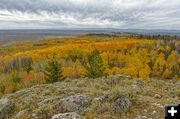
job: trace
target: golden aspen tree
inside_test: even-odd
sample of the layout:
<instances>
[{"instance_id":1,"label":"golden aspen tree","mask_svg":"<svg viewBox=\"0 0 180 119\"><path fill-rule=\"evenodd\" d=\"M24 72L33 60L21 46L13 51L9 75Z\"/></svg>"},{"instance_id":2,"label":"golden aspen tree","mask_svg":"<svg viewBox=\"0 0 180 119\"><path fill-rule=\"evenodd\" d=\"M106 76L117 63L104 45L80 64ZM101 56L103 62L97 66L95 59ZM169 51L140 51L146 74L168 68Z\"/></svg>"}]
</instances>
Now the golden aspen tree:
<instances>
[{"instance_id":1,"label":"golden aspen tree","mask_svg":"<svg viewBox=\"0 0 180 119\"><path fill-rule=\"evenodd\" d=\"M167 62L166 63L165 57L163 53L160 53L156 60L155 61L153 69L153 74L158 77L162 77L163 72L165 71Z\"/></svg>"},{"instance_id":2,"label":"golden aspen tree","mask_svg":"<svg viewBox=\"0 0 180 119\"><path fill-rule=\"evenodd\" d=\"M144 79L148 79L151 72L150 68L146 63L145 67L144 65L142 69L140 69L139 73L139 77L140 77Z\"/></svg>"}]
</instances>

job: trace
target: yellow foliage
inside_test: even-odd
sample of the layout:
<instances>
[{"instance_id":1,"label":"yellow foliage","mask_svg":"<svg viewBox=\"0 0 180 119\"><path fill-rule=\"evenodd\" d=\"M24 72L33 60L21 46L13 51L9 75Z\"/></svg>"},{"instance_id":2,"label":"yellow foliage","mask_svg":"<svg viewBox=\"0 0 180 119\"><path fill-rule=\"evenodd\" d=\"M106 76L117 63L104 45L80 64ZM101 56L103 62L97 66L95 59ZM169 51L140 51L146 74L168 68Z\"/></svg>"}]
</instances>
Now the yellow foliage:
<instances>
[{"instance_id":1,"label":"yellow foliage","mask_svg":"<svg viewBox=\"0 0 180 119\"><path fill-rule=\"evenodd\" d=\"M104 73L106 77L110 75L112 75L112 73L110 69L108 68L110 67L105 67L104 69Z\"/></svg>"},{"instance_id":2,"label":"yellow foliage","mask_svg":"<svg viewBox=\"0 0 180 119\"><path fill-rule=\"evenodd\" d=\"M138 77L138 73L140 73L135 69L137 68L133 65L129 65L129 66L123 69L123 74L129 75L133 77Z\"/></svg>"},{"instance_id":3,"label":"yellow foliage","mask_svg":"<svg viewBox=\"0 0 180 119\"><path fill-rule=\"evenodd\" d=\"M74 71L72 67L63 67L63 75L67 77L73 78L74 76L74 72L73 74Z\"/></svg>"},{"instance_id":4,"label":"yellow foliage","mask_svg":"<svg viewBox=\"0 0 180 119\"><path fill-rule=\"evenodd\" d=\"M121 72L122 72L120 68L117 67L113 67L111 70L111 71L113 75L117 74L121 74Z\"/></svg>"},{"instance_id":5,"label":"yellow foliage","mask_svg":"<svg viewBox=\"0 0 180 119\"><path fill-rule=\"evenodd\" d=\"M132 48L140 44L150 45L154 44L155 41L151 40L142 40L130 39L126 40L120 39L121 40L117 39L112 41L96 42L87 42L74 43L72 38L72 41L69 43L62 45L57 45L46 48L44 48L19 52L12 54L10 55L12 56L6 55L5 54L4 58L8 58L22 56L26 55L27 56L31 56L33 59L35 61L40 60L38 61L42 60L48 56L50 56L54 54L56 54L58 58L62 58L72 49L76 50L81 49L82 52L87 53L94 49L95 48L99 49L101 51L107 51L124 50L130 48ZM91 41L91 40L93 41L92 38L90 39L86 39Z\"/></svg>"},{"instance_id":6,"label":"yellow foliage","mask_svg":"<svg viewBox=\"0 0 180 119\"><path fill-rule=\"evenodd\" d=\"M164 54L161 53L157 58L155 61L153 69L153 73L157 76L160 76L158 77L162 76L165 66L166 68L167 63L165 59L165 58Z\"/></svg>"},{"instance_id":7,"label":"yellow foliage","mask_svg":"<svg viewBox=\"0 0 180 119\"><path fill-rule=\"evenodd\" d=\"M172 73L169 69L166 69L163 73L162 78L172 78L170 77Z\"/></svg>"},{"instance_id":8,"label":"yellow foliage","mask_svg":"<svg viewBox=\"0 0 180 119\"><path fill-rule=\"evenodd\" d=\"M175 66L177 65L177 60L175 51L172 51L170 55L169 55L167 59L168 67L171 69Z\"/></svg>"},{"instance_id":9,"label":"yellow foliage","mask_svg":"<svg viewBox=\"0 0 180 119\"><path fill-rule=\"evenodd\" d=\"M148 79L150 74L150 67L147 65L145 65L139 72L139 77L143 78L144 79Z\"/></svg>"},{"instance_id":10,"label":"yellow foliage","mask_svg":"<svg viewBox=\"0 0 180 119\"><path fill-rule=\"evenodd\" d=\"M78 59L75 63L75 69L74 73L75 71L75 76L78 77L80 77L84 75L86 71L86 70L82 65Z\"/></svg>"},{"instance_id":11,"label":"yellow foliage","mask_svg":"<svg viewBox=\"0 0 180 119\"><path fill-rule=\"evenodd\" d=\"M120 73L133 76L134 77L140 77L147 80L150 76L154 76L162 78L174 77L173 72L177 71L180 67L177 63L180 63L180 58L177 56L175 51L172 51L170 55L171 48L168 46L156 46L157 41L153 40L130 38L113 37L111 38L106 37L80 36L75 37L63 38L54 38L46 39L34 45L46 45L43 47L35 47L31 46L33 49L29 50L26 43L24 48L23 45L16 45L16 48L20 48L13 53L7 53L0 56L3 61L5 61L4 64L8 64L9 61L13 58L21 56L27 56L32 57L33 61L37 63L38 62L43 62L45 58L49 57L56 53L56 59L63 59L63 74L68 77L73 78L83 77L83 76L86 71L84 67L81 63L81 60L84 58L86 58L88 53L97 48L100 52L103 60L103 64L104 74L108 75L115 74L120 74ZM70 57L71 61L68 60L68 57ZM180 77L177 73L176 77ZM22 78L28 78L28 76ZM79 60L78 58L83 58ZM153 49L156 48L156 50Z\"/></svg>"},{"instance_id":12,"label":"yellow foliage","mask_svg":"<svg viewBox=\"0 0 180 119\"><path fill-rule=\"evenodd\" d=\"M86 70L81 64L79 60L77 60L73 65L73 67L69 66L70 67L63 67L63 75L64 75L71 78L77 78L83 76L83 75L86 71Z\"/></svg>"}]
</instances>

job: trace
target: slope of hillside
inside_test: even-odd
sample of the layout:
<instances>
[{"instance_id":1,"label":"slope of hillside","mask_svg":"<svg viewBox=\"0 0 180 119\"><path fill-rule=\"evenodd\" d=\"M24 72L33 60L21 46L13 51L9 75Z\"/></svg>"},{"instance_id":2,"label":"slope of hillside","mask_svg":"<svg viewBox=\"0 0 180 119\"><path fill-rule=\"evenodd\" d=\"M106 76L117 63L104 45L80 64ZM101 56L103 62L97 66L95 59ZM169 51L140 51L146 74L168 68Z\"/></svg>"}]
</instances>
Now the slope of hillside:
<instances>
[{"instance_id":1,"label":"slope of hillside","mask_svg":"<svg viewBox=\"0 0 180 119\"><path fill-rule=\"evenodd\" d=\"M148 118L157 119L164 119L164 105L171 103L180 103L180 82L177 80L163 80L151 79L147 80L135 79L131 79L131 77L122 75L114 75L106 78L88 79L90 78L76 79L66 79L65 81L52 84L47 84L37 85L30 88L21 90L15 93L10 94L3 96L0 100L0 118L2 119L6 118L15 119L48 119L53 117L53 119L69 119L71 116L75 119L83 118L90 119L96 118L97 119L128 119L126 118L135 119L144 119Z\"/></svg>"},{"instance_id":2,"label":"slope of hillside","mask_svg":"<svg viewBox=\"0 0 180 119\"><path fill-rule=\"evenodd\" d=\"M19 42L0 49L0 119L78 119L82 118L91 119L157 119L163 119L164 115L164 104L180 103L180 81L179 83L180 75L179 41L171 36L171 40L167 40L165 36L158 36L159 40L153 40L157 37L148 38L147 36L142 36L141 38L130 36L123 37L106 34L91 34L87 35L80 35L72 37L58 38L48 38L38 41L33 41Z\"/></svg>"}]
</instances>

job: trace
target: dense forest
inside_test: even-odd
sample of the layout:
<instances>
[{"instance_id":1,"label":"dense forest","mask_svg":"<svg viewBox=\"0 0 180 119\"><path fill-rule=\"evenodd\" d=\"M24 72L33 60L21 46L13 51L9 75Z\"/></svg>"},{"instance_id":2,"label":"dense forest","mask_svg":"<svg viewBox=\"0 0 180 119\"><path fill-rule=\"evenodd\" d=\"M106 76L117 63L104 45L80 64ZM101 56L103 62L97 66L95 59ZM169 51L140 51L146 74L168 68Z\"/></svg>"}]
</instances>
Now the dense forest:
<instances>
[{"instance_id":1,"label":"dense forest","mask_svg":"<svg viewBox=\"0 0 180 119\"><path fill-rule=\"evenodd\" d=\"M130 34L122 36L118 35L94 34L90 34L88 35L81 35L62 38L47 38L39 41L35 41L31 40L27 41L14 43L6 47L0 48L0 91L1 95L8 93L14 92L20 89L25 87L29 87L36 84L46 83L50 83L63 80L67 78L71 79L78 78L87 77L91 78L106 77L110 75L120 74L130 76L132 79L139 78L143 80L148 80L149 78L153 78L157 80L180 80L180 42L177 37L166 36L162 36L158 35L157 36L135 35Z\"/></svg>"}]
</instances>

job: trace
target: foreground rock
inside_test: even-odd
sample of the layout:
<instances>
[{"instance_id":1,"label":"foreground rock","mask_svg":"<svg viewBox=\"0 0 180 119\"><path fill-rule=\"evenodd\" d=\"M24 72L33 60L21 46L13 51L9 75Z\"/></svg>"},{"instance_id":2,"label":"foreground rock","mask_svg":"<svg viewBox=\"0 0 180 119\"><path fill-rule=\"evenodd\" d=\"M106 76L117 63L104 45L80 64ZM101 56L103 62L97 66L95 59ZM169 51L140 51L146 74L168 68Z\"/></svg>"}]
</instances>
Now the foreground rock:
<instances>
[{"instance_id":1,"label":"foreground rock","mask_svg":"<svg viewBox=\"0 0 180 119\"><path fill-rule=\"evenodd\" d=\"M66 113L54 115L52 118L53 119L82 119L82 117L75 112L69 112L71 113Z\"/></svg>"},{"instance_id":2,"label":"foreground rock","mask_svg":"<svg viewBox=\"0 0 180 119\"><path fill-rule=\"evenodd\" d=\"M89 97L88 97L84 95L77 95L73 96L70 96L66 98L61 99L59 103L57 105L58 110L61 112L73 112L80 111L80 112L84 111L87 106L89 105L90 101Z\"/></svg>"},{"instance_id":3,"label":"foreground rock","mask_svg":"<svg viewBox=\"0 0 180 119\"><path fill-rule=\"evenodd\" d=\"M134 119L141 119L146 116L149 119L160 119L164 118L164 105L169 102L175 103L180 101L180 95L179 91L180 81L170 80L159 80L151 79L144 81L139 79L137 80L130 80L126 78L119 78L122 76L116 75L110 78L105 78L91 79L87 78L68 80L51 84L45 84L33 86L30 88L23 89L11 94L7 94L0 98L0 119L50 119L58 116L55 114L61 115L57 117L66 119L63 115L73 112L87 118L108 119L127 119L125 118ZM72 116L72 119L78 119L78 116ZM160 96L154 96L159 93ZM161 92L154 93L158 90ZM143 107L144 111L141 111Z\"/></svg>"},{"instance_id":4,"label":"foreground rock","mask_svg":"<svg viewBox=\"0 0 180 119\"><path fill-rule=\"evenodd\" d=\"M157 94L155 94L154 97L158 99L162 98L161 97L161 95Z\"/></svg>"},{"instance_id":5,"label":"foreground rock","mask_svg":"<svg viewBox=\"0 0 180 119\"><path fill-rule=\"evenodd\" d=\"M120 113L125 112L129 110L132 103L128 100L130 99L122 98L123 99L119 98L115 101L115 103L113 109L114 113Z\"/></svg>"},{"instance_id":6,"label":"foreground rock","mask_svg":"<svg viewBox=\"0 0 180 119\"><path fill-rule=\"evenodd\" d=\"M15 109L13 108L15 108L13 103L7 98L3 98L5 99L0 99L0 119L1 119L9 118L11 116Z\"/></svg>"}]
</instances>

